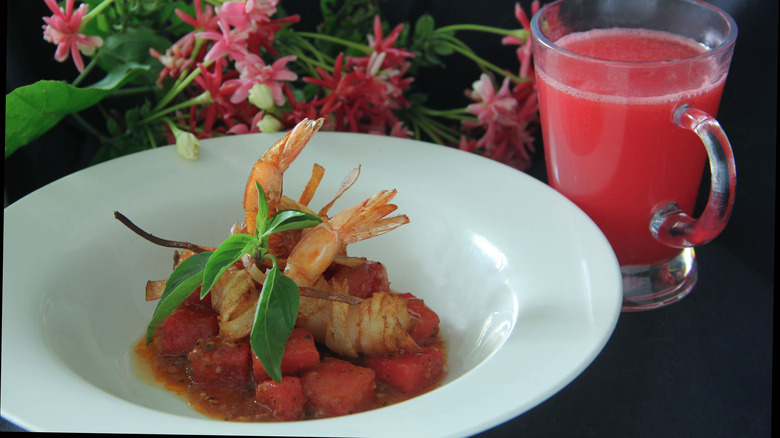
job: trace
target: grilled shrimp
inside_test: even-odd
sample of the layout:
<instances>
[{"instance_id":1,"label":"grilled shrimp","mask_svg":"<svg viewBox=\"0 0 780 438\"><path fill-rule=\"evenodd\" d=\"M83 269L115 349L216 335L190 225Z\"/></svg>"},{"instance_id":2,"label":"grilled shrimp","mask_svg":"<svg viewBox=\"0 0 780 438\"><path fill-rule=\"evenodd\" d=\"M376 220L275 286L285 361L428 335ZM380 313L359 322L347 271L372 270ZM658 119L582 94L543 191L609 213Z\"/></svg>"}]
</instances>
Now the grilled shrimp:
<instances>
[{"instance_id":1,"label":"grilled shrimp","mask_svg":"<svg viewBox=\"0 0 780 438\"><path fill-rule=\"evenodd\" d=\"M386 216L395 211L397 206L388 202L397 194L396 190L384 190L341 212L328 221L323 221L303 236L290 253L284 273L300 287L313 287L317 281L338 255L346 255L346 245L383 234L409 222L407 215L399 215L387 218Z\"/></svg>"},{"instance_id":2,"label":"grilled shrimp","mask_svg":"<svg viewBox=\"0 0 780 438\"><path fill-rule=\"evenodd\" d=\"M418 351L419 347L408 333L414 322L407 311L406 300L386 292L378 292L358 304L351 304L330 300L323 300L302 296L296 325L310 329L315 338L336 353L348 357L357 357L361 354L371 355L403 351ZM346 245L385 233L409 222L405 215L386 217L398 208L389 202L396 194L396 190L385 190L338 214L329 221L324 221L305 234L292 251L288 258L284 274L301 287L322 287L323 281L322 274L338 256L346 256Z\"/></svg>"},{"instance_id":3,"label":"grilled shrimp","mask_svg":"<svg viewBox=\"0 0 780 438\"><path fill-rule=\"evenodd\" d=\"M342 302L301 296L296 326L308 328L318 342L325 344L330 350L345 357L356 358L362 354L367 356L400 352L417 352L421 349L408 333L415 322L407 310L407 300L387 292L376 292L369 298L363 300L358 304L350 304Z\"/></svg>"},{"instance_id":4,"label":"grilled shrimp","mask_svg":"<svg viewBox=\"0 0 780 438\"><path fill-rule=\"evenodd\" d=\"M300 153L311 138L322 126L325 119L321 118L316 120L305 119L299 123L282 138L269 148L261 158L257 160L250 173L245 189L243 202L246 218L246 228L250 234L254 231L256 224L256 217L258 212L257 193L254 182L258 182L265 192L271 215L275 212L282 197L283 174Z\"/></svg>"}]
</instances>

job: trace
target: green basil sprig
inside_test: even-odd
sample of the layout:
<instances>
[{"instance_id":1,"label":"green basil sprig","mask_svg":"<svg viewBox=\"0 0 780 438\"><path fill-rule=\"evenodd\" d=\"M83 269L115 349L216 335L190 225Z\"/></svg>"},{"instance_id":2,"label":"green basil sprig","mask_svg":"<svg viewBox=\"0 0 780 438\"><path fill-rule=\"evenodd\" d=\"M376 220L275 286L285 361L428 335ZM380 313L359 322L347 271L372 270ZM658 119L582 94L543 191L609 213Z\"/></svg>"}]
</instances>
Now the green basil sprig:
<instances>
[{"instance_id":1,"label":"green basil sprig","mask_svg":"<svg viewBox=\"0 0 780 438\"><path fill-rule=\"evenodd\" d=\"M240 234L230 235L214 252L200 252L186 259L175 268L168 280L147 329L146 342L151 342L155 328L180 305L197 287L201 286L200 299L204 298L225 270L246 254L250 254L258 264L266 257L272 260L273 266L267 273L258 302L250 335L250 345L271 378L278 382L282 378L280 366L286 342L294 327L299 304L299 293L297 285L279 270L276 259L267 253L269 236L276 232L313 227L322 221L318 216L296 210L281 210L268 219L269 208L262 188L256 181L255 185L258 193L258 211L257 224L254 235Z\"/></svg>"}]
</instances>

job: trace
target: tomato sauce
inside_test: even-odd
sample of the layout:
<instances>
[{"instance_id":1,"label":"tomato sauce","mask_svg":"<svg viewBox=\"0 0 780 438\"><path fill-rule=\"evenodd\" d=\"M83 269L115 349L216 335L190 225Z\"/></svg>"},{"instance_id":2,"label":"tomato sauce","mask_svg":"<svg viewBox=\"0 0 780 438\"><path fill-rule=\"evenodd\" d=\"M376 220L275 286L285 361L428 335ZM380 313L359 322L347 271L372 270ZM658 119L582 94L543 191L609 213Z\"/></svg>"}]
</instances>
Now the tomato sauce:
<instances>
[{"instance_id":1,"label":"tomato sauce","mask_svg":"<svg viewBox=\"0 0 780 438\"><path fill-rule=\"evenodd\" d=\"M192 381L190 363L186 356L162 356L158 343L153 342L147 345L142 337L135 346L136 374L143 380L163 387L179 396L198 412L210 418L227 421L244 422L277 422L281 421L266 407L256 401L255 394L256 381L239 387L226 388L213 385L204 385ZM399 392L388 385L377 380L373 398L367 410L379 408L407 400L439 387L446 371L436 381L419 391L407 394ZM445 341L439 339L429 344L444 352L446 361ZM304 415L303 420L323 417L308 409ZM329 351L318 346L323 358L332 355ZM360 365L360 361L355 361L354 364Z\"/></svg>"}]
</instances>

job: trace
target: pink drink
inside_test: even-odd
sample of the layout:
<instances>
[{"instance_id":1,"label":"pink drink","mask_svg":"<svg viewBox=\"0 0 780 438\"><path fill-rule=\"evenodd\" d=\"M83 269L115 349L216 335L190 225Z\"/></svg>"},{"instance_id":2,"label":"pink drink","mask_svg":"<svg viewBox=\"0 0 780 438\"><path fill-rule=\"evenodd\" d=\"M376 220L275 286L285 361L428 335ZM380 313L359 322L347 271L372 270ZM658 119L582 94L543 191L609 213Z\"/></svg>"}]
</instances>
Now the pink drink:
<instances>
[{"instance_id":1,"label":"pink drink","mask_svg":"<svg viewBox=\"0 0 780 438\"><path fill-rule=\"evenodd\" d=\"M542 125L550 185L573 201L597 223L610 242L622 266L652 264L675 257L681 250L660 244L651 234L649 226L654 211L671 202L677 202L684 212L692 215L707 155L698 135L672 123L674 109L686 102L712 115L716 115L726 75L717 83L707 83L712 64L669 61L671 74L658 75L651 69L622 68L619 62L605 75L602 70L590 72L587 64L575 59L563 60L547 68L556 69L559 80L554 80L541 69L537 69ZM692 40L657 31L615 28L570 34L554 42L560 47L579 54L616 61L659 61L681 59L703 52L708 48ZM572 62L572 68L567 68L566 62Z\"/></svg>"}]
</instances>

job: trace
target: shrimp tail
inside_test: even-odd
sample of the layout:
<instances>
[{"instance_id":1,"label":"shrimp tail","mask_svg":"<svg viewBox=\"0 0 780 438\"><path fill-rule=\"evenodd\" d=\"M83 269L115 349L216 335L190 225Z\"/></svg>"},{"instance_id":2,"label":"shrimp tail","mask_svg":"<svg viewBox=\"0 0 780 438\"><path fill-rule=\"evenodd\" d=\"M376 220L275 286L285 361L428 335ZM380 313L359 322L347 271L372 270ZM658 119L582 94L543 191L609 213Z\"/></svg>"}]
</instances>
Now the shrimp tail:
<instances>
[{"instance_id":1,"label":"shrimp tail","mask_svg":"<svg viewBox=\"0 0 780 438\"><path fill-rule=\"evenodd\" d=\"M389 203L396 194L396 190L384 190L349 208L338 214L329 221L322 222L306 233L290 252L286 262L284 274L293 280L298 286L309 287L319 278L337 257L346 255L346 245L383 234L409 222L408 216L402 215L386 217L398 208L394 205Z\"/></svg>"},{"instance_id":2,"label":"shrimp tail","mask_svg":"<svg viewBox=\"0 0 780 438\"><path fill-rule=\"evenodd\" d=\"M247 231L251 233L255 229L258 210L257 193L254 182L259 183L265 193L267 201L271 209L271 213L275 212L276 207L282 196L283 174L301 152L310 139L322 126L325 119L321 118L316 120L305 119L299 123L282 138L269 148L261 158L257 160L250 172L244 192L243 202L246 218Z\"/></svg>"},{"instance_id":3,"label":"shrimp tail","mask_svg":"<svg viewBox=\"0 0 780 438\"><path fill-rule=\"evenodd\" d=\"M362 202L338 214L330 221L332 226L339 229L343 244L346 245L383 234L408 223L410 219L405 215L401 215L385 218L397 209L396 205L389 203L398 192L394 189L381 191Z\"/></svg>"}]
</instances>

